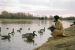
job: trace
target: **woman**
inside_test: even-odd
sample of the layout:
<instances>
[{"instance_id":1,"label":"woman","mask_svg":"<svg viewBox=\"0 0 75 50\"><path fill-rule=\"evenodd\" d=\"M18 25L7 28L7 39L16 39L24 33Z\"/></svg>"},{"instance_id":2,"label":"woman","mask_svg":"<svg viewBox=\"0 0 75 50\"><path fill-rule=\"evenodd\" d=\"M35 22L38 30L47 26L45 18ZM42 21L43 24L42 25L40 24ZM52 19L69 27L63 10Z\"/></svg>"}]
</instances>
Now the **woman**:
<instances>
[{"instance_id":1,"label":"woman","mask_svg":"<svg viewBox=\"0 0 75 50\"><path fill-rule=\"evenodd\" d=\"M54 16L55 27L54 25L55 29L52 33L52 36L55 37L63 36L63 26L59 19L59 16L55 15L57 16Z\"/></svg>"}]
</instances>

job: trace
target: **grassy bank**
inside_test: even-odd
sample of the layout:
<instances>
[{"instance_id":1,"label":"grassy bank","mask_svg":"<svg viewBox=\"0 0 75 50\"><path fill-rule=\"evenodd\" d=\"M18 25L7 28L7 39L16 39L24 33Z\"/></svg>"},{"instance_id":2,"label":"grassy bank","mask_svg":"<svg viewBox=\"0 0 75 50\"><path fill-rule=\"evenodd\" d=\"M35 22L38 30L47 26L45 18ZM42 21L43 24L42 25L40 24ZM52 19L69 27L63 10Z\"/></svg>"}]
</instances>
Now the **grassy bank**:
<instances>
[{"instance_id":1,"label":"grassy bank","mask_svg":"<svg viewBox=\"0 0 75 50\"><path fill-rule=\"evenodd\" d=\"M48 41L41 46L35 49L36 50L75 50L75 36L73 36L73 33L75 35L75 31L74 33L75 29L75 26L72 26L72 27L65 29L65 33L63 34L67 35L70 33L67 32L71 32L70 35L66 37L58 38L60 39L55 39L49 38ZM66 33L67 33L68 34L66 34ZM72 36L71 34L72 33Z\"/></svg>"}]
</instances>

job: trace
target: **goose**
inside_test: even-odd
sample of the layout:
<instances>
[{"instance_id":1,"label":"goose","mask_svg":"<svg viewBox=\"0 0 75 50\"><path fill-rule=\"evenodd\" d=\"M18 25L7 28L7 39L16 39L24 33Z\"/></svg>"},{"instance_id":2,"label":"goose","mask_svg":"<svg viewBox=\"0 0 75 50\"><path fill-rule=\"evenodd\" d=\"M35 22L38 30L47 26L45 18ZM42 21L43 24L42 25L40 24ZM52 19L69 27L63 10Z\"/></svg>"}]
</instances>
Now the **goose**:
<instances>
[{"instance_id":1,"label":"goose","mask_svg":"<svg viewBox=\"0 0 75 50\"><path fill-rule=\"evenodd\" d=\"M30 28L27 29L30 30Z\"/></svg>"},{"instance_id":2,"label":"goose","mask_svg":"<svg viewBox=\"0 0 75 50\"><path fill-rule=\"evenodd\" d=\"M17 32L21 32L21 30L17 30Z\"/></svg>"},{"instance_id":3,"label":"goose","mask_svg":"<svg viewBox=\"0 0 75 50\"><path fill-rule=\"evenodd\" d=\"M69 25L71 26L75 25L75 21L74 20L73 24Z\"/></svg>"},{"instance_id":4,"label":"goose","mask_svg":"<svg viewBox=\"0 0 75 50\"><path fill-rule=\"evenodd\" d=\"M10 28L5 28L8 29Z\"/></svg>"},{"instance_id":5,"label":"goose","mask_svg":"<svg viewBox=\"0 0 75 50\"><path fill-rule=\"evenodd\" d=\"M14 33L14 28L13 28L11 33Z\"/></svg>"},{"instance_id":6,"label":"goose","mask_svg":"<svg viewBox=\"0 0 75 50\"><path fill-rule=\"evenodd\" d=\"M22 38L32 39L36 36L38 36L34 33L37 31L33 31L33 33L30 33L22 34Z\"/></svg>"},{"instance_id":7,"label":"goose","mask_svg":"<svg viewBox=\"0 0 75 50\"><path fill-rule=\"evenodd\" d=\"M11 37L10 34L12 33L8 33L8 35L1 35L2 39L3 40L8 39L8 41Z\"/></svg>"},{"instance_id":8,"label":"goose","mask_svg":"<svg viewBox=\"0 0 75 50\"><path fill-rule=\"evenodd\" d=\"M38 33L43 33L43 31L39 30Z\"/></svg>"},{"instance_id":9,"label":"goose","mask_svg":"<svg viewBox=\"0 0 75 50\"><path fill-rule=\"evenodd\" d=\"M52 33L55 29L55 28L56 27L52 26L47 29L51 30Z\"/></svg>"},{"instance_id":10,"label":"goose","mask_svg":"<svg viewBox=\"0 0 75 50\"><path fill-rule=\"evenodd\" d=\"M45 27L43 29L39 29L44 32L45 32Z\"/></svg>"},{"instance_id":11,"label":"goose","mask_svg":"<svg viewBox=\"0 0 75 50\"><path fill-rule=\"evenodd\" d=\"M45 26L44 28L39 30L38 33L42 33L45 32Z\"/></svg>"},{"instance_id":12,"label":"goose","mask_svg":"<svg viewBox=\"0 0 75 50\"><path fill-rule=\"evenodd\" d=\"M14 28L13 28L11 33L14 37L15 31L14 33Z\"/></svg>"},{"instance_id":13,"label":"goose","mask_svg":"<svg viewBox=\"0 0 75 50\"><path fill-rule=\"evenodd\" d=\"M17 29L17 32L20 32L20 34L22 29L21 27L18 31Z\"/></svg>"},{"instance_id":14,"label":"goose","mask_svg":"<svg viewBox=\"0 0 75 50\"><path fill-rule=\"evenodd\" d=\"M19 29L22 30L22 28Z\"/></svg>"},{"instance_id":15,"label":"goose","mask_svg":"<svg viewBox=\"0 0 75 50\"><path fill-rule=\"evenodd\" d=\"M0 28L0 33L1 31L1 26Z\"/></svg>"}]
</instances>

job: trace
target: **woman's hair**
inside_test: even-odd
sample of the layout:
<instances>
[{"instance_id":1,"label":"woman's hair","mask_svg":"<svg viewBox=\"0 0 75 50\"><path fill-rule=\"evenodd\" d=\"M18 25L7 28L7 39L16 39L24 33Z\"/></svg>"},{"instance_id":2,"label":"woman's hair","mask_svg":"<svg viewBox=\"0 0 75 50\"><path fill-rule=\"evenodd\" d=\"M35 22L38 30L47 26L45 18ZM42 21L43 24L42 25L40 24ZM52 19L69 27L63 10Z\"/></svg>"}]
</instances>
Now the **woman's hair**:
<instances>
[{"instance_id":1,"label":"woman's hair","mask_svg":"<svg viewBox=\"0 0 75 50\"><path fill-rule=\"evenodd\" d=\"M54 16L55 21L57 21L60 17L57 15Z\"/></svg>"},{"instance_id":2,"label":"woman's hair","mask_svg":"<svg viewBox=\"0 0 75 50\"><path fill-rule=\"evenodd\" d=\"M59 19L59 16L57 15L54 16L55 19Z\"/></svg>"}]
</instances>

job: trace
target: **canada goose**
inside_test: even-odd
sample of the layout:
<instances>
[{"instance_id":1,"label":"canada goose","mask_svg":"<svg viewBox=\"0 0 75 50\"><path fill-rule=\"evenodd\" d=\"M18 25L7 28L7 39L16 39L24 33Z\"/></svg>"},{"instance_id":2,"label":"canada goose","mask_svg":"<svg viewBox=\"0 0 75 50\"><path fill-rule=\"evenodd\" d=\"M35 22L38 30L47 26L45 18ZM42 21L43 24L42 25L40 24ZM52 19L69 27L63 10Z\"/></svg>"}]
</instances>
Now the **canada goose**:
<instances>
[{"instance_id":1,"label":"canada goose","mask_svg":"<svg viewBox=\"0 0 75 50\"><path fill-rule=\"evenodd\" d=\"M1 26L0 28L0 33L1 31Z\"/></svg>"},{"instance_id":2,"label":"canada goose","mask_svg":"<svg viewBox=\"0 0 75 50\"><path fill-rule=\"evenodd\" d=\"M22 28L19 29L22 30Z\"/></svg>"},{"instance_id":3,"label":"canada goose","mask_svg":"<svg viewBox=\"0 0 75 50\"><path fill-rule=\"evenodd\" d=\"M43 31L41 30L39 30L38 33L43 33Z\"/></svg>"},{"instance_id":4,"label":"canada goose","mask_svg":"<svg viewBox=\"0 0 75 50\"><path fill-rule=\"evenodd\" d=\"M17 32L21 32L21 30L17 30Z\"/></svg>"},{"instance_id":5,"label":"canada goose","mask_svg":"<svg viewBox=\"0 0 75 50\"><path fill-rule=\"evenodd\" d=\"M75 25L75 21L74 20L73 24L69 25L71 26Z\"/></svg>"},{"instance_id":6,"label":"canada goose","mask_svg":"<svg viewBox=\"0 0 75 50\"><path fill-rule=\"evenodd\" d=\"M44 32L45 32L45 27L43 29L39 29Z\"/></svg>"},{"instance_id":7,"label":"canada goose","mask_svg":"<svg viewBox=\"0 0 75 50\"><path fill-rule=\"evenodd\" d=\"M44 29L40 29L38 32L38 33L42 33L45 32L45 26Z\"/></svg>"},{"instance_id":8,"label":"canada goose","mask_svg":"<svg viewBox=\"0 0 75 50\"><path fill-rule=\"evenodd\" d=\"M30 28L27 29L30 30Z\"/></svg>"},{"instance_id":9,"label":"canada goose","mask_svg":"<svg viewBox=\"0 0 75 50\"><path fill-rule=\"evenodd\" d=\"M11 33L14 33L14 28L13 28Z\"/></svg>"},{"instance_id":10,"label":"canada goose","mask_svg":"<svg viewBox=\"0 0 75 50\"><path fill-rule=\"evenodd\" d=\"M14 37L15 31L14 33L14 28L13 28L11 33Z\"/></svg>"},{"instance_id":11,"label":"canada goose","mask_svg":"<svg viewBox=\"0 0 75 50\"><path fill-rule=\"evenodd\" d=\"M52 33L55 29L55 28L56 27L52 26L47 29L51 30Z\"/></svg>"},{"instance_id":12,"label":"canada goose","mask_svg":"<svg viewBox=\"0 0 75 50\"><path fill-rule=\"evenodd\" d=\"M17 29L17 32L20 32L20 34L22 29L21 27L18 31Z\"/></svg>"},{"instance_id":13,"label":"canada goose","mask_svg":"<svg viewBox=\"0 0 75 50\"><path fill-rule=\"evenodd\" d=\"M11 37L10 34L12 33L8 33L8 35L1 35L2 39L3 40L8 39L8 41Z\"/></svg>"},{"instance_id":14,"label":"canada goose","mask_svg":"<svg viewBox=\"0 0 75 50\"><path fill-rule=\"evenodd\" d=\"M10 28L5 28L8 29Z\"/></svg>"},{"instance_id":15,"label":"canada goose","mask_svg":"<svg viewBox=\"0 0 75 50\"><path fill-rule=\"evenodd\" d=\"M30 33L22 34L22 38L32 39L36 36L38 36L34 33L36 32L34 30L33 33Z\"/></svg>"}]
</instances>

